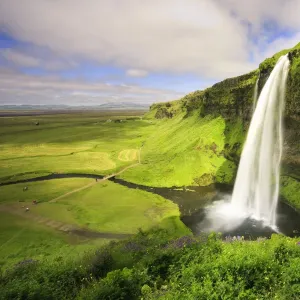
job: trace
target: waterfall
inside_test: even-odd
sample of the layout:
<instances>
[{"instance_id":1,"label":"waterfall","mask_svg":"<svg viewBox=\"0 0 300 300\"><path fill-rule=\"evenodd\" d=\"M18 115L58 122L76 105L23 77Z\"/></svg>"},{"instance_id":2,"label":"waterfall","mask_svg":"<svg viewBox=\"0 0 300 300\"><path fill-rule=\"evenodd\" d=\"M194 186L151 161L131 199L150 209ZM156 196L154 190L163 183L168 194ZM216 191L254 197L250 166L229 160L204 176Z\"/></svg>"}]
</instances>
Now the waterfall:
<instances>
[{"instance_id":1,"label":"waterfall","mask_svg":"<svg viewBox=\"0 0 300 300\"><path fill-rule=\"evenodd\" d=\"M252 112L254 113L256 106L258 95L258 87L259 79L260 75L259 75L256 81L254 90L253 99L253 103Z\"/></svg>"},{"instance_id":2,"label":"waterfall","mask_svg":"<svg viewBox=\"0 0 300 300\"><path fill-rule=\"evenodd\" d=\"M276 213L279 191L279 186L280 164L282 153L283 134L282 133L282 115L284 107L285 88L289 67L289 60L287 55L280 57L260 94L250 125L246 141L245 142L240 161L231 201L231 205L239 211L237 212L251 214L255 219L263 220L267 225L276 226Z\"/></svg>"}]
</instances>

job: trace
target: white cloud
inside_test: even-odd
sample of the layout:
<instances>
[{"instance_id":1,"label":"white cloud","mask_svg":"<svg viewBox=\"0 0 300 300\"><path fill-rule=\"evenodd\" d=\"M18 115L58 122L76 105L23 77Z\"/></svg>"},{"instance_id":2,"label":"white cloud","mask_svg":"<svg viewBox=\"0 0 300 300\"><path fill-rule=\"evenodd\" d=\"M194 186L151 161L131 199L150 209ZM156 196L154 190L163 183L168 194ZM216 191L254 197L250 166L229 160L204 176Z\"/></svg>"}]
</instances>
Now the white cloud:
<instances>
[{"instance_id":1,"label":"white cloud","mask_svg":"<svg viewBox=\"0 0 300 300\"><path fill-rule=\"evenodd\" d=\"M146 88L135 85L114 85L100 82L98 83L92 83L76 80L63 80L58 77L45 76L41 77L29 75L24 75L10 71L0 70L0 104L15 104L13 103L35 104L41 102L45 104L71 104L78 105L90 98L90 104L100 104L114 99L118 99L122 101L127 101L150 104L150 103L177 99L184 94L168 90Z\"/></svg>"},{"instance_id":2,"label":"white cloud","mask_svg":"<svg viewBox=\"0 0 300 300\"><path fill-rule=\"evenodd\" d=\"M150 1L132 0L67 0L61 1L39 0L0 0L0 28L6 29L9 34L32 45L32 49L5 50L3 57L17 66L37 66L53 71L76 66L76 62L87 61L125 69L127 77L145 77L153 72L176 75L194 74L203 81L216 80L241 74L256 68L261 60L284 48L291 47L300 40L300 0L154 0ZM57 78L41 78L17 75L7 76L0 78L0 88L23 90L27 93L53 91L70 95L72 91L80 93L72 97L84 97L83 92L87 98L89 93L101 93L113 98L140 97L146 101L169 100L179 98L178 93L129 85L114 85L107 83L88 84L81 81L64 81ZM295 32L291 38L272 36L272 43L265 38L277 32L278 28ZM248 61L252 53L254 60ZM37 49L43 49L40 53ZM256 41L251 40L254 36Z\"/></svg>"},{"instance_id":3,"label":"white cloud","mask_svg":"<svg viewBox=\"0 0 300 300\"><path fill-rule=\"evenodd\" d=\"M300 32L295 35L291 37L281 37L268 44L262 53L260 58L258 59L261 61L266 58L269 57L273 56L276 53L284 49L288 49L293 47L300 42Z\"/></svg>"},{"instance_id":4,"label":"white cloud","mask_svg":"<svg viewBox=\"0 0 300 300\"><path fill-rule=\"evenodd\" d=\"M51 56L40 53L40 49L34 47L26 48L24 52L23 48L18 50L14 49L6 48L0 49L0 57L2 57L8 62L15 66L20 67L41 67L49 71L55 71L74 67L77 65L73 60L59 59L59 60Z\"/></svg>"},{"instance_id":5,"label":"white cloud","mask_svg":"<svg viewBox=\"0 0 300 300\"><path fill-rule=\"evenodd\" d=\"M256 30L263 26L265 22L270 20L275 21L278 26L292 29L299 30L300 22L299 13L300 15L300 0L250 0L216 0L219 5L230 11L235 13L235 16L239 19L246 21L253 25Z\"/></svg>"},{"instance_id":6,"label":"white cloud","mask_svg":"<svg viewBox=\"0 0 300 300\"><path fill-rule=\"evenodd\" d=\"M148 72L144 70L134 69L129 69L126 71L126 75L132 77L144 77L148 75Z\"/></svg>"},{"instance_id":7,"label":"white cloud","mask_svg":"<svg viewBox=\"0 0 300 300\"><path fill-rule=\"evenodd\" d=\"M8 61L20 66L29 67L36 67L40 65L40 61L38 59L31 56L29 56L20 52L15 51L11 49L1 49L0 51L0 55L6 59Z\"/></svg>"},{"instance_id":8,"label":"white cloud","mask_svg":"<svg viewBox=\"0 0 300 300\"><path fill-rule=\"evenodd\" d=\"M228 10L210 0L192 0L188 1L172 0L155 0L151 1L127 0L120 1L114 0L92 0L88 1L74 0L57 1L37 0L18 1L14 0L1 0L0 7L0 18L3 24L15 37L41 46L45 46L62 55L79 56L95 60L100 63L112 63L117 66L131 69L144 70L148 72L174 72L178 73L191 72L215 78L230 76L247 71L254 66L247 64L248 50L248 43L245 30L230 14ZM223 67L231 64L235 64L234 68Z\"/></svg>"}]
</instances>

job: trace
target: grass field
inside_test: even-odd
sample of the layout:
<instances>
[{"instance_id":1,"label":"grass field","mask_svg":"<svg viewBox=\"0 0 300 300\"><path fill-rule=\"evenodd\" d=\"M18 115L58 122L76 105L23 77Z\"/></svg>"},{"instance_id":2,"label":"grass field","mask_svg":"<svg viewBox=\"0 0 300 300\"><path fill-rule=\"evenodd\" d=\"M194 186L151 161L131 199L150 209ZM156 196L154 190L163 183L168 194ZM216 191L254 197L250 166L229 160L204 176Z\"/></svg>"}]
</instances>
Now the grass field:
<instances>
[{"instance_id":1,"label":"grass field","mask_svg":"<svg viewBox=\"0 0 300 300\"><path fill-rule=\"evenodd\" d=\"M0 191L2 196L2 205L7 210L11 207L11 212L15 214L18 210L25 211L25 207L30 207L30 214L37 215L56 221L65 223L78 225L83 228L104 232L119 233L135 233L139 227L143 229L148 229L153 226L158 225L162 220L172 216L179 217L179 211L177 205L157 195L136 189L129 189L120 185L107 181L97 183L91 179L57 179L55 180L38 182L27 184L18 184L0 187ZM95 183L93 186L55 201L50 201L71 190L79 187L86 186L89 182ZM38 201L38 205L32 205L34 199ZM23 191L23 186L28 186L28 191Z\"/></svg>"},{"instance_id":2,"label":"grass field","mask_svg":"<svg viewBox=\"0 0 300 300\"><path fill-rule=\"evenodd\" d=\"M12 117L0 118L0 182L15 180L23 178L30 178L55 172L60 173L75 172L79 173L110 174L131 163L137 158L134 152L141 147L143 140L149 131L149 124L138 117L122 116L103 116L99 113L90 115L84 114L79 116L69 115L22 117ZM122 154L122 151L130 149L131 153ZM113 120L124 120L121 124ZM39 126L34 125L39 119ZM111 122L107 122L108 117Z\"/></svg>"},{"instance_id":3,"label":"grass field","mask_svg":"<svg viewBox=\"0 0 300 300\"><path fill-rule=\"evenodd\" d=\"M139 150L135 149L126 149L121 151L118 156L118 159L122 161L133 161L138 160L139 156Z\"/></svg>"},{"instance_id":4,"label":"grass field","mask_svg":"<svg viewBox=\"0 0 300 300\"><path fill-rule=\"evenodd\" d=\"M130 189L108 181L97 182L93 179L86 179L77 178L73 179L58 179L31 183L10 185L0 187L1 200L0 205L0 265L5 267L24 259L39 259L47 257L51 259L66 258L72 255L78 255L108 241L106 238L96 239L88 237L84 238L64 233L57 228L64 224L64 229L75 227L84 230L112 234L109 239L114 239L114 234L135 234L139 228L146 230L156 226L175 232L185 234L189 232L179 218L179 210L176 204L157 195L139 190ZM70 191L92 183L93 185L86 189L54 201L54 199ZM37 200L39 204L33 205L32 200ZM26 207L30 208L29 212L24 211ZM22 190L26 185L27 191Z\"/></svg>"},{"instance_id":5,"label":"grass field","mask_svg":"<svg viewBox=\"0 0 300 300\"><path fill-rule=\"evenodd\" d=\"M225 142L225 121L221 118L200 118L197 113L185 119L183 114L178 114L175 118L161 120L123 116L119 117L106 117L94 115L84 114L80 116L69 115L64 118L60 115L55 116L0 118L1 125L0 136L0 182L13 181L19 179L35 177L51 173L68 173L111 174L141 159L141 165L124 172L121 177L126 180L141 184L152 186L172 186L195 185L198 178L206 174L215 176L226 160L222 154ZM39 126L33 125L36 120L40 122ZM115 122L113 119L121 120L124 122Z\"/></svg>"},{"instance_id":6,"label":"grass field","mask_svg":"<svg viewBox=\"0 0 300 300\"><path fill-rule=\"evenodd\" d=\"M170 120L142 119L136 116L117 116L86 113L79 115L53 115L0 118L0 183L35 177L52 173L83 173L104 175L116 173L128 166L136 164L119 175L126 180L150 186L171 186L196 185L195 180L205 174L214 174L226 161L221 153L224 147L225 139L224 133L225 125L223 118L200 119L198 114L185 119L181 114ZM13 221L0 222L3 227L1 259L5 261L16 261L24 257L56 253L58 248L64 248L71 244L84 248L94 244L95 239L69 241L70 236L56 229L75 226L85 230L116 234L132 234L137 232L138 228L147 229L157 226L185 234L190 233L180 220L178 206L159 196L139 190L134 190L106 181L96 183L94 179L60 179L31 183L10 185L0 187L0 213ZM24 243L26 235L33 244L32 253L18 245ZM42 234L51 245L40 243ZM39 205L32 205L32 200L37 200ZM25 213L25 207L29 207L31 212ZM27 185L28 191L22 191ZM14 247L19 248L14 253ZM84 190L76 191L87 186ZM203 184L210 184L209 180Z\"/></svg>"},{"instance_id":7,"label":"grass field","mask_svg":"<svg viewBox=\"0 0 300 300\"><path fill-rule=\"evenodd\" d=\"M61 179L46 181L28 183L11 185L5 186L0 187L1 198L0 199L0 204L7 203L15 203L21 201L26 203L30 203L34 200L37 200L39 202L46 202L51 200L74 189L79 188L86 185L92 181L92 179L74 178L72 179ZM28 190L23 191L26 186Z\"/></svg>"},{"instance_id":8,"label":"grass field","mask_svg":"<svg viewBox=\"0 0 300 300\"><path fill-rule=\"evenodd\" d=\"M70 236L55 230L11 214L0 212L0 216L1 220L0 225L0 269L4 269L21 261L30 259L39 260L66 260L70 258L81 256L95 248L100 246L108 242L108 240L100 239L88 240L74 236Z\"/></svg>"}]
</instances>

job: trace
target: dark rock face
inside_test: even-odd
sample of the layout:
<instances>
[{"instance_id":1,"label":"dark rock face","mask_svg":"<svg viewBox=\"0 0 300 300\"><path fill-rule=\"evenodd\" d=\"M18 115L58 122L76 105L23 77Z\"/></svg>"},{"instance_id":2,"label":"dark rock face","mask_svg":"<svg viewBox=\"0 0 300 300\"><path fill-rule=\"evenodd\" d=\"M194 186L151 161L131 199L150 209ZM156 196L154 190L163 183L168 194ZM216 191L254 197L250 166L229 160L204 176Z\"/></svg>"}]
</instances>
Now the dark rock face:
<instances>
[{"instance_id":1,"label":"dark rock face","mask_svg":"<svg viewBox=\"0 0 300 300\"><path fill-rule=\"evenodd\" d=\"M157 110L156 115L155 113L155 118L159 119L166 118L172 118L173 114L165 107L159 107Z\"/></svg>"},{"instance_id":2,"label":"dark rock face","mask_svg":"<svg viewBox=\"0 0 300 300\"><path fill-rule=\"evenodd\" d=\"M238 77L227 79L221 82L214 85L206 90L205 91L203 102L204 104L204 110L205 114L218 114L222 115L226 119L230 119L239 117L246 123L250 120L252 109L253 95L256 81L258 77L258 71L254 71L247 74Z\"/></svg>"}]
</instances>

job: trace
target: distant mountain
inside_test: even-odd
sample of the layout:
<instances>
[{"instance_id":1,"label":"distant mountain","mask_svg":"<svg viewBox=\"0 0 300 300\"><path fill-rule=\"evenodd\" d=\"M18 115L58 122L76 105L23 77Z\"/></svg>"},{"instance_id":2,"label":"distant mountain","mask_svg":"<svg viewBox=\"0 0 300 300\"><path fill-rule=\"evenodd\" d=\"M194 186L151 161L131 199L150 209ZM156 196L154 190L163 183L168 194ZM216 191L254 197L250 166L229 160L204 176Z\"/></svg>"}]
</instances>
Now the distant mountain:
<instances>
[{"instance_id":1,"label":"distant mountain","mask_svg":"<svg viewBox=\"0 0 300 300\"><path fill-rule=\"evenodd\" d=\"M98 105L87 106L81 105L83 106L58 105L0 105L0 110L44 110L98 110L148 110L149 106L149 105L140 104L125 102L113 102L109 103L106 103Z\"/></svg>"},{"instance_id":2,"label":"distant mountain","mask_svg":"<svg viewBox=\"0 0 300 300\"><path fill-rule=\"evenodd\" d=\"M138 104L134 103L120 102L121 103L114 102L112 103L107 103L97 106L101 109L126 109L141 110L145 110L149 108L149 105Z\"/></svg>"},{"instance_id":3,"label":"distant mountain","mask_svg":"<svg viewBox=\"0 0 300 300\"><path fill-rule=\"evenodd\" d=\"M70 107L66 105L0 105L0 110L58 110L67 109Z\"/></svg>"}]
</instances>

